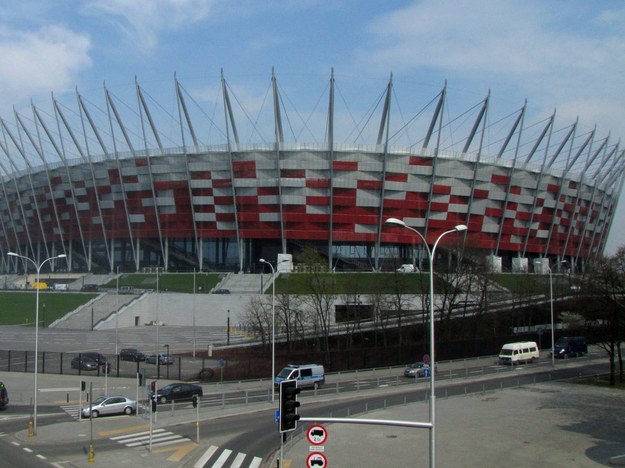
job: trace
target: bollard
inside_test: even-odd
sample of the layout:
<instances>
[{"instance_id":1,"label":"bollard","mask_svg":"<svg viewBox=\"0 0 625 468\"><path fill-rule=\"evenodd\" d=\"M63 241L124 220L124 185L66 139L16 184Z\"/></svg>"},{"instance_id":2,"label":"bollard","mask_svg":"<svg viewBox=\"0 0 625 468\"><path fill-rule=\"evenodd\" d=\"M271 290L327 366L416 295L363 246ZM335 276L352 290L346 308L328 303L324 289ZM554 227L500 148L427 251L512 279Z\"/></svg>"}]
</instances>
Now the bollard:
<instances>
[{"instance_id":1,"label":"bollard","mask_svg":"<svg viewBox=\"0 0 625 468\"><path fill-rule=\"evenodd\" d=\"M33 422L31 418L28 423L28 436L31 437L33 436Z\"/></svg>"},{"instance_id":2,"label":"bollard","mask_svg":"<svg viewBox=\"0 0 625 468\"><path fill-rule=\"evenodd\" d=\"M67 393L66 396L66 402L69 403L69 393Z\"/></svg>"},{"instance_id":3,"label":"bollard","mask_svg":"<svg viewBox=\"0 0 625 468\"><path fill-rule=\"evenodd\" d=\"M93 444L94 443L90 442L89 447L88 458L88 462L93 464L95 456L94 455L94 449Z\"/></svg>"}]
</instances>

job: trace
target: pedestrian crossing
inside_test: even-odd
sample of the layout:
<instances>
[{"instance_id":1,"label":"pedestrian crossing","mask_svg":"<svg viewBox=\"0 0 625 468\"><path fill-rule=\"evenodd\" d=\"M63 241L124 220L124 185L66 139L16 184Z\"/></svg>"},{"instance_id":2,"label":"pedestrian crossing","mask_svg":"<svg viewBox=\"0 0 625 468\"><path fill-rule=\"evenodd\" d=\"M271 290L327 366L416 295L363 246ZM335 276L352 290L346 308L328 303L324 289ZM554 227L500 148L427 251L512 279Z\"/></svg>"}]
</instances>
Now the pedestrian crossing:
<instances>
[{"instance_id":1,"label":"pedestrian crossing","mask_svg":"<svg viewBox=\"0 0 625 468\"><path fill-rule=\"evenodd\" d=\"M193 468L220 468L224 467L237 468L259 468L262 462L260 457L251 456L241 452L235 453L231 450L227 449L221 449L218 447L213 445L206 450L193 466Z\"/></svg>"},{"instance_id":2,"label":"pedestrian crossing","mask_svg":"<svg viewBox=\"0 0 625 468\"><path fill-rule=\"evenodd\" d=\"M151 440L152 446L163 446L192 441L188 437L179 435L162 428L157 428L152 430ZM109 439L129 447L133 447L146 446L150 444L150 431L141 431L112 437Z\"/></svg>"},{"instance_id":3,"label":"pedestrian crossing","mask_svg":"<svg viewBox=\"0 0 625 468\"><path fill-rule=\"evenodd\" d=\"M61 409L71 417L77 420L81 419L80 418L80 406L75 404L71 405L60 405Z\"/></svg>"}]
</instances>

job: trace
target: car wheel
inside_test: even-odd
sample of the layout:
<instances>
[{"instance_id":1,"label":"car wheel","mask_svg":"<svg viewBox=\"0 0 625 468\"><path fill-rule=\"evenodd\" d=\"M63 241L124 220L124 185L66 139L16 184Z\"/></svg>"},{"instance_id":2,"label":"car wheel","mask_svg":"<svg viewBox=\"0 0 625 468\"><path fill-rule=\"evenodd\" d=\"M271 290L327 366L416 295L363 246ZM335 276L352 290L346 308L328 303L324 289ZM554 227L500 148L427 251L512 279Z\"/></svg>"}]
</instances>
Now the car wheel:
<instances>
[{"instance_id":1,"label":"car wheel","mask_svg":"<svg viewBox=\"0 0 625 468\"><path fill-rule=\"evenodd\" d=\"M99 412L97 410L93 410L91 414L92 419L93 418L97 418L99 416Z\"/></svg>"},{"instance_id":2,"label":"car wheel","mask_svg":"<svg viewBox=\"0 0 625 468\"><path fill-rule=\"evenodd\" d=\"M159 400L160 403L163 404L167 402L167 398L164 396L162 396Z\"/></svg>"},{"instance_id":3,"label":"car wheel","mask_svg":"<svg viewBox=\"0 0 625 468\"><path fill-rule=\"evenodd\" d=\"M124 410L124 414L129 415L131 415L133 413L133 409L130 407L126 407Z\"/></svg>"}]
</instances>

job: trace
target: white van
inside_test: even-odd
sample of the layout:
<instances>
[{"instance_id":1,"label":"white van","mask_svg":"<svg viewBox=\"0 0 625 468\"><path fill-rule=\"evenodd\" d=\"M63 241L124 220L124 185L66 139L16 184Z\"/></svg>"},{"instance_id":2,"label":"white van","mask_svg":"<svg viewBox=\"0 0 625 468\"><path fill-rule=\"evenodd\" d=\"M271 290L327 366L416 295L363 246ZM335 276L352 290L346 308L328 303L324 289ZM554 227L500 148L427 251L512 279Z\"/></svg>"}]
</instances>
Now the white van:
<instances>
[{"instance_id":1,"label":"white van","mask_svg":"<svg viewBox=\"0 0 625 468\"><path fill-rule=\"evenodd\" d=\"M516 342L514 343L510 343L504 344L499 354L499 360L500 364L507 364L516 365L522 363L533 362L539 358L539 351L536 342Z\"/></svg>"},{"instance_id":2,"label":"white van","mask_svg":"<svg viewBox=\"0 0 625 468\"><path fill-rule=\"evenodd\" d=\"M297 380L297 386L301 388L310 387L317 389L321 384L325 383L325 375L323 365L311 364L298 365L290 364L288 366L282 369L274 379L274 384L278 386L282 380Z\"/></svg>"},{"instance_id":3,"label":"white van","mask_svg":"<svg viewBox=\"0 0 625 468\"><path fill-rule=\"evenodd\" d=\"M417 267L416 267L411 264L404 264L395 270L400 273L406 273L417 272L419 271Z\"/></svg>"}]
</instances>

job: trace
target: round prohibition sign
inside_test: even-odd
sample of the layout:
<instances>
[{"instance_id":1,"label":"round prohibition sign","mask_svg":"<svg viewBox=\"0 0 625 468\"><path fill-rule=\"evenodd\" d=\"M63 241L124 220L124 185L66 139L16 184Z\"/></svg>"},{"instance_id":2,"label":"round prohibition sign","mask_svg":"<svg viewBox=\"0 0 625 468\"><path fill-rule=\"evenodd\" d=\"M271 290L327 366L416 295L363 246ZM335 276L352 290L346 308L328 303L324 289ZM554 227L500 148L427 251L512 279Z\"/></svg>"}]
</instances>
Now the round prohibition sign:
<instances>
[{"instance_id":1,"label":"round prohibition sign","mask_svg":"<svg viewBox=\"0 0 625 468\"><path fill-rule=\"evenodd\" d=\"M310 468L322 467L323 468L327 467L327 460L326 456L322 453L318 452L314 452L309 454L306 460L306 466Z\"/></svg>"},{"instance_id":2,"label":"round prohibition sign","mask_svg":"<svg viewBox=\"0 0 625 468\"><path fill-rule=\"evenodd\" d=\"M313 425L308 428L307 433L307 438L310 443L314 445L323 445L327 439L328 433L325 427L317 424L318 425Z\"/></svg>"}]
</instances>

